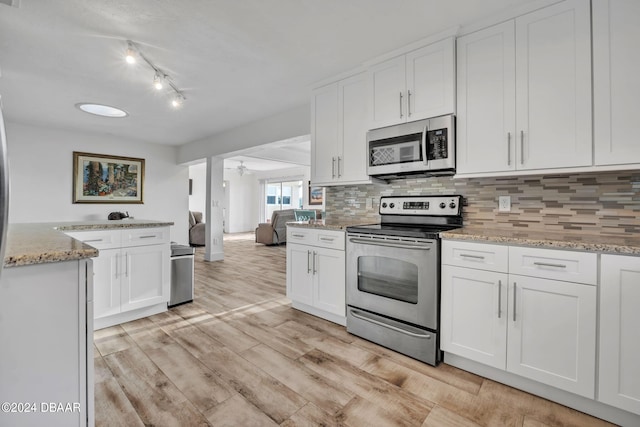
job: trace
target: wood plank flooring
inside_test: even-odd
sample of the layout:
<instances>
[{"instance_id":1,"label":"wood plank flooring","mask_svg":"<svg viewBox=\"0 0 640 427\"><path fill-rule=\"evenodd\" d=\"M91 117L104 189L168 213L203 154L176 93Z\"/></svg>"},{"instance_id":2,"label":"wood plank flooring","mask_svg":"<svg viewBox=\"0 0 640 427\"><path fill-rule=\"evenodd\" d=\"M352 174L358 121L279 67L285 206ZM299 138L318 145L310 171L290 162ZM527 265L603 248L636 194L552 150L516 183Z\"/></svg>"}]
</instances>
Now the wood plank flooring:
<instances>
[{"instance_id":1,"label":"wood plank flooring","mask_svg":"<svg viewBox=\"0 0 640 427\"><path fill-rule=\"evenodd\" d=\"M285 246L269 247L254 243L253 233L225 236L225 261L204 263L202 249L197 250L195 301L164 313L94 332L96 426L430 426L539 426L605 426L610 424L565 407L443 364L435 368L348 334L345 328L293 309L285 296Z\"/></svg>"}]
</instances>

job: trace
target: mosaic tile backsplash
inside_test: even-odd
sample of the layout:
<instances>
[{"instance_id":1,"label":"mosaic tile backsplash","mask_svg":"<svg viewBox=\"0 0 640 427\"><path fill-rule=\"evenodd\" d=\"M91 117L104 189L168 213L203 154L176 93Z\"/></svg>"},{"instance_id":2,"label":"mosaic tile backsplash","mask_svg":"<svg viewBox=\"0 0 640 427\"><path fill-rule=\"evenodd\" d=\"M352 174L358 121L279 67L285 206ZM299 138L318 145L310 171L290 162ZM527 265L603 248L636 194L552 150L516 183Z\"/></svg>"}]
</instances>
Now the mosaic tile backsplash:
<instances>
[{"instance_id":1,"label":"mosaic tile backsplash","mask_svg":"<svg viewBox=\"0 0 640 427\"><path fill-rule=\"evenodd\" d=\"M417 195L462 194L467 204L463 207L464 225L519 230L523 228L530 230L572 232L618 236L630 233L640 233L640 171L567 175L550 175L495 178L454 179L450 177L412 178L391 181L387 184L327 187L325 207L327 218L352 222L356 218L365 222L379 222L378 205L380 196L395 195ZM511 212L498 212L498 198L502 195L511 195ZM367 198L373 198L372 208L366 209Z\"/></svg>"}]
</instances>

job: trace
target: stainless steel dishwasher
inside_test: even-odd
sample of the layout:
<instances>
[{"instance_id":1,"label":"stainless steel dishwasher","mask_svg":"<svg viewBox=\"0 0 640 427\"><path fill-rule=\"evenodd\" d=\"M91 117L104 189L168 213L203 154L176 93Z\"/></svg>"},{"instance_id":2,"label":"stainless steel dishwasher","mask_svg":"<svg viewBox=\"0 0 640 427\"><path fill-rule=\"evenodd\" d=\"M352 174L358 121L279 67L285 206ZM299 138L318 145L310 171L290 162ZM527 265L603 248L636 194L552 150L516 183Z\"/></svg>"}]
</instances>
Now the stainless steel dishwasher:
<instances>
[{"instance_id":1,"label":"stainless steel dishwasher","mask_svg":"<svg viewBox=\"0 0 640 427\"><path fill-rule=\"evenodd\" d=\"M194 289L194 257L195 249L190 246L176 244L172 242L171 249L171 282L170 299L168 305L169 308L193 301Z\"/></svg>"}]
</instances>

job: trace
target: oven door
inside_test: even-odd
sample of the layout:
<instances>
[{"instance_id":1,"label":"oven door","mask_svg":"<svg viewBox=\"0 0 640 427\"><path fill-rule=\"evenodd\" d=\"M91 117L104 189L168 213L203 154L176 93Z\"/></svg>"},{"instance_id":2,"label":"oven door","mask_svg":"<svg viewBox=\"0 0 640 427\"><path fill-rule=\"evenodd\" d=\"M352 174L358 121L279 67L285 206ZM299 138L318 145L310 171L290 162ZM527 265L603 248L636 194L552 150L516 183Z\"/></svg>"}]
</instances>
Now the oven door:
<instances>
[{"instance_id":1,"label":"oven door","mask_svg":"<svg viewBox=\"0 0 640 427\"><path fill-rule=\"evenodd\" d=\"M353 234L349 233L347 244L347 305L369 311L436 331L438 326L439 276L437 261L438 241L430 239L416 239L387 236Z\"/></svg>"}]
</instances>

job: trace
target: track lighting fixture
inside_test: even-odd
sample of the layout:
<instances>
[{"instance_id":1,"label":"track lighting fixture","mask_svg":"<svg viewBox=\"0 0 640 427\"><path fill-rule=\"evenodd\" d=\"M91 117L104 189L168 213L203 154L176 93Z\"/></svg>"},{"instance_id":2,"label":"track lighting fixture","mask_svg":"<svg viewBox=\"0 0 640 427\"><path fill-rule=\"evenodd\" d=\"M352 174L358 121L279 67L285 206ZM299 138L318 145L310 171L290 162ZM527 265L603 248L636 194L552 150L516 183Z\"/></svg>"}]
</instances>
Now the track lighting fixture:
<instances>
[{"instance_id":1,"label":"track lighting fixture","mask_svg":"<svg viewBox=\"0 0 640 427\"><path fill-rule=\"evenodd\" d=\"M186 99L183 93L173 83L170 76L161 70L144 55L133 41L127 39L127 47L125 59L128 64L135 64L137 57L141 58L154 72L153 81L153 87L158 91L167 87L174 93L171 97L171 105L175 108L181 107L185 99Z\"/></svg>"}]
</instances>

